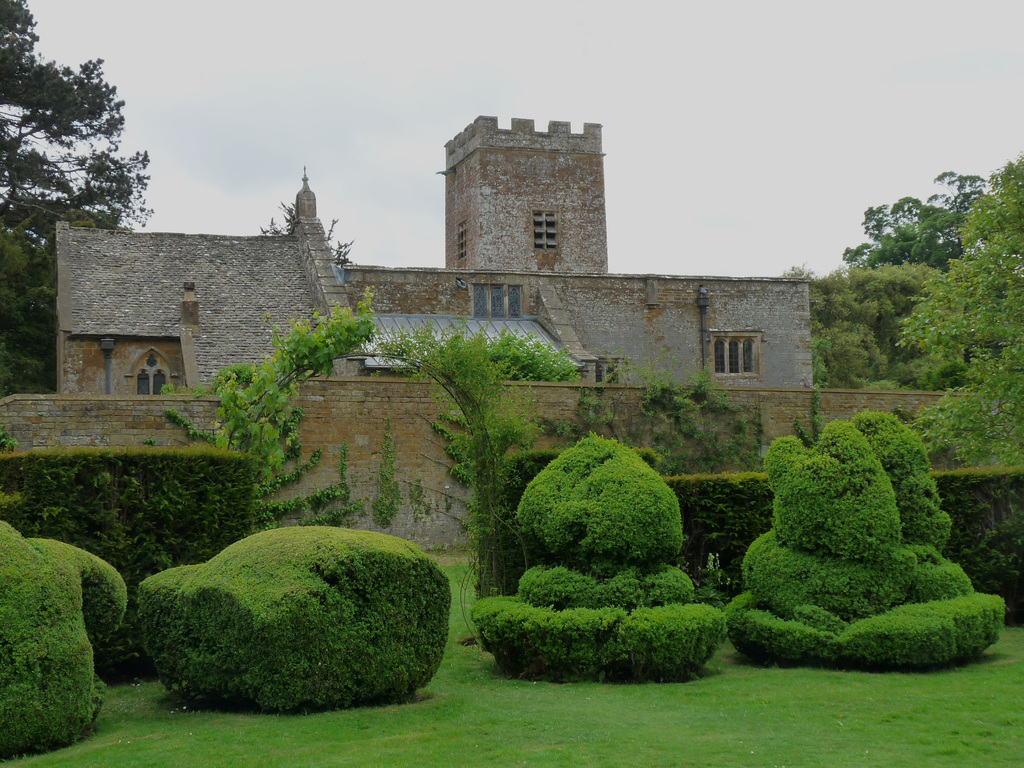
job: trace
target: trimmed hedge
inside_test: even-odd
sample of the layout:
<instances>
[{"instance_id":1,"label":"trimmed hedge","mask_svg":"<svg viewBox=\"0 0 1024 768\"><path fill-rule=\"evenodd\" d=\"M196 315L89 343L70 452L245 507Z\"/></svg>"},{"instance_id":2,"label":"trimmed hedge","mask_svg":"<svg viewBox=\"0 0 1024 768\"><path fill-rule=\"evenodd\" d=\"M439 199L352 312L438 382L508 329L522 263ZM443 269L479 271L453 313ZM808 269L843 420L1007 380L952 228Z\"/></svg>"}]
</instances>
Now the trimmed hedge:
<instances>
[{"instance_id":1,"label":"trimmed hedge","mask_svg":"<svg viewBox=\"0 0 1024 768\"><path fill-rule=\"evenodd\" d=\"M16 502L0 504L0 516L25 535L55 539L91 552L116 567L128 585L129 605L125 621L117 632L101 632L94 640L97 672L104 676L123 677L151 673L151 662L143 657L135 619L135 595L139 581L171 566L204 561L237 540L252 533L255 522L253 504L255 465L251 456L201 446L180 449L96 449L46 450L0 455L0 491L16 494Z\"/></svg>"},{"instance_id":2,"label":"trimmed hedge","mask_svg":"<svg viewBox=\"0 0 1024 768\"><path fill-rule=\"evenodd\" d=\"M518 597L531 605L549 607L559 610L578 608L596 608L613 605L629 611L639 607L652 607L675 603L690 603L695 591L692 582L679 568L663 564L645 573L636 567L623 570L604 580L560 566L536 566L525 573L519 583Z\"/></svg>"},{"instance_id":3,"label":"trimmed hedge","mask_svg":"<svg viewBox=\"0 0 1024 768\"><path fill-rule=\"evenodd\" d=\"M506 458L502 471L502 485L501 506L507 510L516 510L526 488L536 475L563 452L563 448L525 450L510 455ZM533 553L524 552L524 543L515 514L510 514L505 524L494 533L495 544L500 550L499 559L504 564L503 581L497 587L500 594L515 594L520 578L528 566L527 559L534 560ZM634 447L634 452L655 470L662 457L651 449Z\"/></svg>"},{"instance_id":4,"label":"trimmed hedge","mask_svg":"<svg viewBox=\"0 0 1024 768\"><path fill-rule=\"evenodd\" d=\"M959 565L978 591L1002 596L1006 603L1008 624L1024 623L1024 467L1011 468L974 468L930 473L936 484L940 507L951 519L949 539L940 552L945 558ZM761 535L771 529L773 496L766 473L679 476L665 479L680 501L684 540L682 560L690 576L699 581L709 554L718 556L722 568L737 589L741 586L741 564L748 547Z\"/></svg>"},{"instance_id":5,"label":"trimmed hedge","mask_svg":"<svg viewBox=\"0 0 1024 768\"><path fill-rule=\"evenodd\" d=\"M692 604L686 605L674 604L626 611L619 607L577 608L559 611L531 605L511 596L481 599L472 609L473 620L477 625L483 647L492 653L501 671L511 677L567 682L590 680L681 682L695 677L725 639L725 623L721 611L706 605Z\"/></svg>"},{"instance_id":6,"label":"trimmed hedge","mask_svg":"<svg viewBox=\"0 0 1024 768\"><path fill-rule=\"evenodd\" d=\"M101 706L103 685L94 675L93 652L89 641L93 632L115 628L125 611L126 587L115 570L97 557L61 542L23 538L14 528L0 520L0 724L0 759L66 745L87 734Z\"/></svg>"},{"instance_id":7,"label":"trimmed hedge","mask_svg":"<svg viewBox=\"0 0 1024 768\"><path fill-rule=\"evenodd\" d=\"M203 698L216 705L254 706L266 711L290 712L402 701L427 684L439 667L448 633L450 587L440 568L414 544L380 533L323 527L294 527L266 531L237 542L206 563L170 569L145 580L139 588L140 616L145 645L165 686L187 698Z\"/></svg>"},{"instance_id":8,"label":"trimmed hedge","mask_svg":"<svg viewBox=\"0 0 1024 768\"><path fill-rule=\"evenodd\" d=\"M590 435L552 461L531 482L522 496L517 515L524 538L544 564L530 569L520 579L517 597L493 597L476 602L471 613L484 648L492 652L499 667L508 675L562 681L590 679L677 681L692 678L724 640L725 625L723 613L708 606L685 605L695 594L691 580L673 564L682 541L677 499L657 473L631 450L613 441Z\"/></svg>"},{"instance_id":9,"label":"trimmed hedge","mask_svg":"<svg viewBox=\"0 0 1024 768\"><path fill-rule=\"evenodd\" d=\"M841 666L880 669L925 669L976 660L998 638L1003 616L1003 603L998 596L975 593L948 600L902 605L887 612L849 624L838 623L828 626L807 621L806 615L793 619L784 619L768 611L757 609L754 595L748 592L735 599L726 610L730 639L738 651L760 662L783 662L801 664L818 664L827 660Z\"/></svg>"},{"instance_id":10,"label":"trimmed hedge","mask_svg":"<svg viewBox=\"0 0 1024 768\"><path fill-rule=\"evenodd\" d=\"M1001 595L1006 602L1008 623L1024 623L1024 467L1009 468L975 468L933 473L943 507L952 517L952 530L944 553L952 560L959 563L979 591Z\"/></svg>"},{"instance_id":11,"label":"trimmed hedge","mask_svg":"<svg viewBox=\"0 0 1024 768\"><path fill-rule=\"evenodd\" d=\"M684 539L680 563L695 581L702 582L709 555L714 555L731 585L736 585L729 596L735 596L741 583L741 564L748 547L759 536L771 529L773 495L764 472L749 472L733 474L710 474L677 476L664 479L679 501Z\"/></svg>"},{"instance_id":12,"label":"trimmed hedge","mask_svg":"<svg viewBox=\"0 0 1024 768\"><path fill-rule=\"evenodd\" d=\"M771 445L765 464L775 494L773 529L753 542L743 560L744 592L727 609L730 638L740 651L762 661L825 663L874 668L921 668L972 660L997 639L1004 615L1002 598L975 593L964 571L938 553L950 529L950 517L939 508L937 492L920 439L891 415L864 412L849 422L831 422L813 450L793 438L780 438Z\"/></svg>"},{"instance_id":13,"label":"trimmed hedge","mask_svg":"<svg viewBox=\"0 0 1024 768\"><path fill-rule=\"evenodd\" d=\"M633 451L617 442L591 435L564 452L535 477L522 496L517 513L519 525L530 550L535 553L541 563L556 564L607 576L626 568L674 561L682 545L678 501L659 475Z\"/></svg>"}]
</instances>

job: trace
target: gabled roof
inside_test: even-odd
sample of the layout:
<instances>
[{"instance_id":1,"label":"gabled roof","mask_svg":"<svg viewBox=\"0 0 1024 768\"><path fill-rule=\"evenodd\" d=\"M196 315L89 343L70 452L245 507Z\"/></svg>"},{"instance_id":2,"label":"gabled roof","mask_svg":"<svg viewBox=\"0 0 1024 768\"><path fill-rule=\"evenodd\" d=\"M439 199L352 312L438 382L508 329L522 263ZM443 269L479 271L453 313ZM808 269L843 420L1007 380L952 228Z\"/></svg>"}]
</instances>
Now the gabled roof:
<instances>
[{"instance_id":1,"label":"gabled roof","mask_svg":"<svg viewBox=\"0 0 1024 768\"><path fill-rule=\"evenodd\" d=\"M257 362L271 351L272 326L287 327L300 317L311 317L314 305L302 265L298 237L242 237L164 233L137 233L69 227L67 247L59 247L60 283L68 288L59 305L61 328L74 334L175 338L179 337L184 282L194 282L199 311L199 328L194 337L200 380L210 379L221 367L238 362Z\"/></svg>"}]
</instances>

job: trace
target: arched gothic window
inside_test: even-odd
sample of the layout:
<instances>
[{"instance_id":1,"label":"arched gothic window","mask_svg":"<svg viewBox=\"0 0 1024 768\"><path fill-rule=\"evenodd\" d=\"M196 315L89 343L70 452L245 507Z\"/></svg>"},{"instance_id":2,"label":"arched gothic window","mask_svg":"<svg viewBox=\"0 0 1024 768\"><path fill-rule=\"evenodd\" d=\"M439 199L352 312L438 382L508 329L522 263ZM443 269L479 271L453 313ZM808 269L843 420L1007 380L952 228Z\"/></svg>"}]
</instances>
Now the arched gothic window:
<instances>
[{"instance_id":1,"label":"arched gothic window","mask_svg":"<svg viewBox=\"0 0 1024 768\"><path fill-rule=\"evenodd\" d=\"M136 363L135 370L136 395L160 395L163 387L167 382L167 365L156 352L151 350L140 360Z\"/></svg>"}]
</instances>

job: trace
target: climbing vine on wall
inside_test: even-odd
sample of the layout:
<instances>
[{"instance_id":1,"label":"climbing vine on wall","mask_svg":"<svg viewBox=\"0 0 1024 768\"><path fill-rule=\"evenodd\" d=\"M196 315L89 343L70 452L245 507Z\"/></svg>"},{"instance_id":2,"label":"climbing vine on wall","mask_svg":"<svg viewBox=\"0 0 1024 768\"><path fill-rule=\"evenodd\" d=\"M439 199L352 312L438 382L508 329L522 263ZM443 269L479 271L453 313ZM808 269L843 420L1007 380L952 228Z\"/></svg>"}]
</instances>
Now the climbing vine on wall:
<instances>
[{"instance_id":1,"label":"climbing vine on wall","mask_svg":"<svg viewBox=\"0 0 1024 768\"><path fill-rule=\"evenodd\" d=\"M389 527L393 521L399 510L401 497L399 486L395 478L395 461L396 457L390 417L384 417L384 434L380 451L380 464L378 473L377 494L372 504L372 518L374 523L383 528Z\"/></svg>"},{"instance_id":2,"label":"climbing vine on wall","mask_svg":"<svg viewBox=\"0 0 1024 768\"><path fill-rule=\"evenodd\" d=\"M664 369L652 365L638 366L626 361L620 365L620 377L641 391L639 413L631 413L629 403L624 401L620 390L601 387L581 387L573 420L544 421L545 431L559 437L575 440L591 432L615 438L632 446L653 448L662 458L657 470L664 476L670 475L756 469L761 466L760 449L762 429L759 412L752 413L740 406L730 403L726 392L712 382L706 372L697 372L685 383L674 380Z\"/></svg>"}]
</instances>

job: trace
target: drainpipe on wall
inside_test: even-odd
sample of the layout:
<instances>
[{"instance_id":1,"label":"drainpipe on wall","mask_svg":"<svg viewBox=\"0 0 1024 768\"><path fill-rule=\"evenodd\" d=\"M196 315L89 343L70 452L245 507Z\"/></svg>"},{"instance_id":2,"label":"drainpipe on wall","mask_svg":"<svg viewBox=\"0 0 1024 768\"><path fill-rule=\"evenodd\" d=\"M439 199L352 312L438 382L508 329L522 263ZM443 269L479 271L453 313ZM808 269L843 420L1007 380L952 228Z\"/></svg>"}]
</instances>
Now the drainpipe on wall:
<instances>
[{"instance_id":1,"label":"drainpipe on wall","mask_svg":"<svg viewBox=\"0 0 1024 768\"><path fill-rule=\"evenodd\" d=\"M100 346L104 356L105 383L104 394L108 395L112 394L112 353L116 339L109 337L100 338Z\"/></svg>"},{"instance_id":2,"label":"drainpipe on wall","mask_svg":"<svg viewBox=\"0 0 1024 768\"><path fill-rule=\"evenodd\" d=\"M700 285L698 291L697 305L699 309L700 315L701 353L701 366L702 370L706 369L706 355L708 344L707 317L707 311L710 303L709 292L705 286Z\"/></svg>"}]
</instances>

